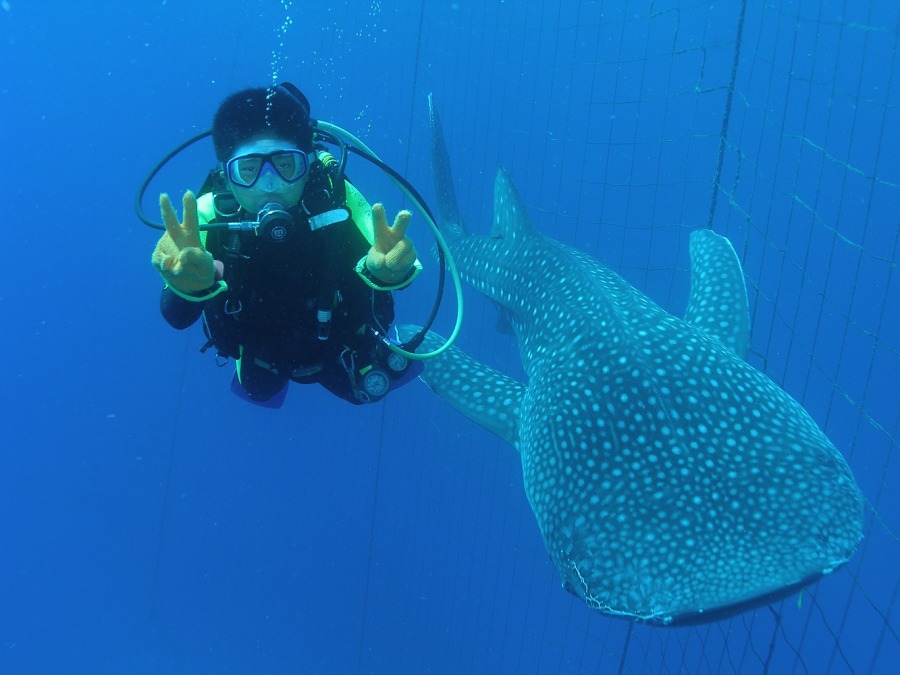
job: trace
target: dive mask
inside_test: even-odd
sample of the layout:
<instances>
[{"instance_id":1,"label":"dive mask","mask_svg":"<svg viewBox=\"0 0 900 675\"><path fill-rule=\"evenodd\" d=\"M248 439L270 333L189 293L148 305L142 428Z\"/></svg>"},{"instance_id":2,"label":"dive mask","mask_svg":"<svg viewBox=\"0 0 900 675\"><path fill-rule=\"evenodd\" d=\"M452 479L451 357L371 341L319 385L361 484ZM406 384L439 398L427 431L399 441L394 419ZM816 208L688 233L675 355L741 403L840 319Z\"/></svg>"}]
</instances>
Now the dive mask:
<instances>
[{"instance_id":1,"label":"dive mask","mask_svg":"<svg viewBox=\"0 0 900 675\"><path fill-rule=\"evenodd\" d=\"M231 182L240 187L249 188L256 186L260 179L268 174L273 174L288 184L293 184L302 179L309 171L310 162L308 154L300 150L292 149L285 149L266 153L250 153L237 156L230 159L225 163L225 172ZM263 185L263 190L270 191Z\"/></svg>"}]
</instances>

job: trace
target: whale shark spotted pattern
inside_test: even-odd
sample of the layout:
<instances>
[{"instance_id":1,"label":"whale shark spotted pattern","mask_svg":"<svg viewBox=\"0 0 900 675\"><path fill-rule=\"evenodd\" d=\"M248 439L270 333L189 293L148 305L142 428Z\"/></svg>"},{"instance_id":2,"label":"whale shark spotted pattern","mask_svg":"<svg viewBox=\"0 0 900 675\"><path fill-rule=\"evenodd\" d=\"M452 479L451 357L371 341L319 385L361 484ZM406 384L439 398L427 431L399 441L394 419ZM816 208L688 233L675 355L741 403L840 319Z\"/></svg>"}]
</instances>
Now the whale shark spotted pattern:
<instances>
[{"instance_id":1,"label":"whale shark spotted pattern","mask_svg":"<svg viewBox=\"0 0 900 675\"><path fill-rule=\"evenodd\" d=\"M498 304L516 334L528 384L523 384L493 370L454 348L427 364L421 377L438 395L468 417L510 442L521 454L525 490L549 554L566 589L600 612L666 626L718 619L783 597L849 560L862 538L862 497L846 462L800 405L762 373L746 363L749 315L742 269L730 242L706 229L691 234L692 288L684 320L669 314L611 270L582 253L540 234L531 224L510 177L500 169L495 181L494 218L491 236L473 236L463 228L455 200L449 160L438 115L430 99L439 223L464 280ZM443 340L430 332L424 346L434 348ZM411 335L414 327L403 327L402 338Z\"/></svg>"}]
</instances>

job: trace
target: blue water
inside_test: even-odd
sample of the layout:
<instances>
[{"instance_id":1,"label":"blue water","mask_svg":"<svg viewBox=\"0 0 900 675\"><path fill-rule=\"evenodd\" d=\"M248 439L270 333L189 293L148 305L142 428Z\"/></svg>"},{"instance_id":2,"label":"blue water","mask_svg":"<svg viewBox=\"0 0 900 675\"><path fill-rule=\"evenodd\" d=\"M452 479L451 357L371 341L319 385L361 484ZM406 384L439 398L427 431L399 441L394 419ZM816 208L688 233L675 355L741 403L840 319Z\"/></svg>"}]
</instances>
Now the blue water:
<instances>
[{"instance_id":1,"label":"blue water","mask_svg":"<svg viewBox=\"0 0 900 675\"><path fill-rule=\"evenodd\" d=\"M703 3L574 2L400 3L177 2L77 3L0 2L0 194L5 212L0 285L0 352L6 357L0 405L0 673L424 673L803 672L889 672L900 659L895 603L900 585L897 451L900 332L897 243L900 172L898 9L881 3L796 2L770 7L748 2L723 161L717 159L736 44L737 8ZM478 232L490 226L492 176L498 163L511 170L541 231L588 251L677 314L687 297L687 228L708 224L712 193L718 194L712 225L731 238L746 267L753 310L753 361L803 403L847 457L878 518L867 512L867 541L851 564L802 596L712 627L668 631L634 626L593 613L561 588L525 499L516 452L411 383L374 407L351 407L315 387L293 387L281 411L254 408L229 393L231 367L217 368L197 325L181 334L165 325L156 308L161 282L148 261L158 234L138 222L132 207L137 186L157 160L182 140L207 128L220 101L237 88L269 84L275 67L308 94L314 114L359 136L431 199L426 94L434 91L447 130L465 219ZM513 339L494 330L496 313L469 291L461 347L511 375L521 373ZM214 160L209 145L180 155L154 182L144 206L154 216L155 194L198 188ZM410 231L430 269L397 303L401 322L422 322L430 306L437 278L420 218ZM347 171L366 195L395 211L408 203L383 177L354 160ZM450 294L437 327L446 333L454 318Z\"/></svg>"}]
</instances>

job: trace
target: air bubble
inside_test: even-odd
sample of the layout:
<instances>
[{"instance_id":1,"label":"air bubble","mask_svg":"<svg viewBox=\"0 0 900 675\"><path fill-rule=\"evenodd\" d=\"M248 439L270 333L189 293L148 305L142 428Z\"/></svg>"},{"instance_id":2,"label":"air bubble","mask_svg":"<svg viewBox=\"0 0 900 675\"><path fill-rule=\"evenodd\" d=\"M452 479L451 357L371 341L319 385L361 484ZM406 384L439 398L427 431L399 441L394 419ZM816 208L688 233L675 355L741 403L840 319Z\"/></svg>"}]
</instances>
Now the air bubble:
<instances>
[{"instance_id":1,"label":"air bubble","mask_svg":"<svg viewBox=\"0 0 900 675\"><path fill-rule=\"evenodd\" d=\"M270 116L272 101L275 91L274 87L278 84L286 58L285 45L285 39L288 29L294 23L290 14L292 6L292 0L280 0L280 2L285 14L284 18L280 26L276 30L276 38L277 48L272 50L272 59L270 64L271 70L271 86L267 94L266 117L266 124L271 125Z\"/></svg>"}]
</instances>

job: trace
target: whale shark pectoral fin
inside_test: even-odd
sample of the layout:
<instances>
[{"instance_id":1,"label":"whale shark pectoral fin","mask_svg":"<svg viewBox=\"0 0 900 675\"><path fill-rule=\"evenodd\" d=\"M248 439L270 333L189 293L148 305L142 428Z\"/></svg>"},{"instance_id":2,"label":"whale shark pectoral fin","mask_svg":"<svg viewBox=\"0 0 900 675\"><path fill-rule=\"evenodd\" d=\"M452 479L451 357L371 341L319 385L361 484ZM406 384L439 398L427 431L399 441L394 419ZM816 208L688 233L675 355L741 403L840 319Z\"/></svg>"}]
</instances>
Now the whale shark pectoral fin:
<instances>
[{"instance_id":1,"label":"whale shark pectoral fin","mask_svg":"<svg viewBox=\"0 0 900 675\"><path fill-rule=\"evenodd\" d=\"M749 306L743 272L739 259L729 240L706 229L693 231L690 240L691 270L691 293L684 320L696 328L714 336L741 358L745 360L749 347Z\"/></svg>"},{"instance_id":2,"label":"whale shark pectoral fin","mask_svg":"<svg viewBox=\"0 0 900 675\"><path fill-rule=\"evenodd\" d=\"M526 386L476 361L457 348L452 347L438 357L427 361L420 379L442 399L468 418L517 447L518 441L519 411ZM422 345L424 350L433 351L445 343L445 339L429 330ZM408 339L420 329L416 326L404 325L397 328L402 341Z\"/></svg>"}]
</instances>

